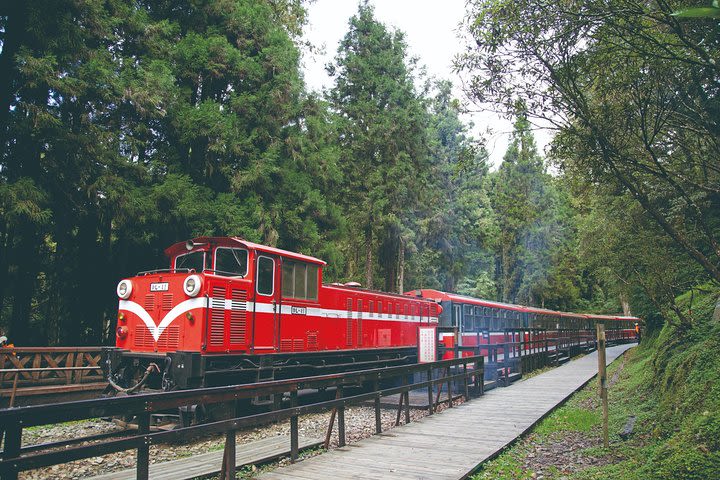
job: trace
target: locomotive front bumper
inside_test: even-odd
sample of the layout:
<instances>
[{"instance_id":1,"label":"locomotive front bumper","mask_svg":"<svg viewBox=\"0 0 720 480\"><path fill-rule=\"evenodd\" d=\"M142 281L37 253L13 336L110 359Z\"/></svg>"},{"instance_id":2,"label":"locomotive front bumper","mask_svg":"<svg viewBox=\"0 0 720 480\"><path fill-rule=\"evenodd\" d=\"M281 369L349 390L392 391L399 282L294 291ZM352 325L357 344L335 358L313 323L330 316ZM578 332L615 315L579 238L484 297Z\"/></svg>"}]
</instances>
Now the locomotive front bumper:
<instances>
[{"instance_id":1,"label":"locomotive front bumper","mask_svg":"<svg viewBox=\"0 0 720 480\"><path fill-rule=\"evenodd\" d=\"M199 352L133 352L129 350L115 347L103 347L102 352L102 367L105 378L110 378L120 373L122 369L144 369L154 363L158 368L158 381L162 383L154 386L165 390L196 388L203 386L204 362Z\"/></svg>"}]
</instances>

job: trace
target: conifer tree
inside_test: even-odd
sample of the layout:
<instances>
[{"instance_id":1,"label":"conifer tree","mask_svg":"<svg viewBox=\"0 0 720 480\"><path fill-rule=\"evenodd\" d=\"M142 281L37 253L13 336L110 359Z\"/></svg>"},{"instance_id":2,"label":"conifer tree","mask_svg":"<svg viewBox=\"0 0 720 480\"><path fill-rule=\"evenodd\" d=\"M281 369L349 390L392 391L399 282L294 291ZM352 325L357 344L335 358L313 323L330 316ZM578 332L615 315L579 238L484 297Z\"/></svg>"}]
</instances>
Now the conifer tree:
<instances>
[{"instance_id":1,"label":"conifer tree","mask_svg":"<svg viewBox=\"0 0 720 480\"><path fill-rule=\"evenodd\" d=\"M349 30L340 44L336 58L328 70L337 80L329 96L339 116L341 168L344 174L344 190L342 199L351 230L347 250L355 254L354 269L349 274L358 276L361 264L366 287L373 287L376 270L383 274L387 291L401 289L405 253L412 238L411 217L425 188L428 161L426 131L427 114L422 100L416 91L402 32L389 30L374 18L374 8L364 1L349 22Z\"/></svg>"}]
</instances>

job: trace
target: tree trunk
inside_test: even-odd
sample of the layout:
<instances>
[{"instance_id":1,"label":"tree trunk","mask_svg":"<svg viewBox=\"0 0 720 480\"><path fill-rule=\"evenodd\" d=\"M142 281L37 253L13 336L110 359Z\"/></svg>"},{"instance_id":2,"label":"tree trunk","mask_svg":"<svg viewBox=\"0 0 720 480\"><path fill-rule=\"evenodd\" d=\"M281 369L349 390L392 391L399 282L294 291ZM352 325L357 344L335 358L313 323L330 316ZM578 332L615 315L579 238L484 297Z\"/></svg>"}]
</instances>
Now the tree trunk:
<instances>
[{"instance_id":1,"label":"tree trunk","mask_svg":"<svg viewBox=\"0 0 720 480\"><path fill-rule=\"evenodd\" d=\"M366 248L365 271L365 288L372 289L373 285L373 254L372 250L373 246L373 242L372 227L369 226L366 230L365 238L366 242Z\"/></svg>"},{"instance_id":2,"label":"tree trunk","mask_svg":"<svg viewBox=\"0 0 720 480\"><path fill-rule=\"evenodd\" d=\"M22 227L18 229L20 239L14 250L14 262L17 268L17 272L13 284L14 290L12 315L10 320L9 333L10 342L27 345L30 341L30 321L32 300L39 266L37 261L39 255L36 238L37 232L33 225L23 221Z\"/></svg>"},{"instance_id":3,"label":"tree trunk","mask_svg":"<svg viewBox=\"0 0 720 480\"><path fill-rule=\"evenodd\" d=\"M401 237L399 242L398 263L398 293L404 293L404 273L405 253L405 249L404 242Z\"/></svg>"},{"instance_id":4,"label":"tree trunk","mask_svg":"<svg viewBox=\"0 0 720 480\"><path fill-rule=\"evenodd\" d=\"M26 32L27 24L27 11L29 7L29 2L9 2L0 14L6 16L5 31L0 59L0 72L4 72L0 76L0 146L4 148L10 114L10 106L15 97L13 93L13 82L17 71L14 67L15 57L22 42L22 35Z\"/></svg>"},{"instance_id":5,"label":"tree trunk","mask_svg":"<svg viewBox=\"0 0 720 480\"><path fill-rule=\"evenodd\" d=\"M502 302L509 302L511 294L512 286L512 279L511 256L509 251L510 249L508 245L504 244L502 247L502 279L503 283L502 292Z\"/></svg>"},{"instance_id":6,"label":"tree trunk","mask_svg":"<svg viewBox=\"0 0 720 480\"><path fill-rule=\"evenodd\" d=\"M625 316L629 316L633 315L631 313L629 301L627 295L621 292L620 296L620 300L623 311L623 315Z\"/></svg>"}]
</instances>

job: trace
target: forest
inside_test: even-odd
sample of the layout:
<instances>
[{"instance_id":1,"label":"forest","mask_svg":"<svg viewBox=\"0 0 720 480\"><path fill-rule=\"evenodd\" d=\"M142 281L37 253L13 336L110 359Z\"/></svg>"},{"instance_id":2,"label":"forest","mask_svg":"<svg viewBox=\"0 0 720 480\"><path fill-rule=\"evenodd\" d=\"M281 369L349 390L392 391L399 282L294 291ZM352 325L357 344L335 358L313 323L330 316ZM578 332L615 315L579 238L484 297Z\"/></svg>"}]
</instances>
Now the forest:
<instances>
[{"instance_id":1,"label":"forest","mask_svg":"<svg viewBox=\"0 0 720 480\"><path fill-rule=\"evenodd\" d=\"M514 120L511 142L499 167L490 164L484 140L462 119L466 103L452 94L460 79L427 78L409 52L403 33L378 21L371 3L361 1L327 70L335 82L327 91L313 92L304 83L301 66L306 50L307 3L301 0L56 0L41 2L4 2L0 11L0 330L17 345L94 345L111 343L117 312L116 282L137 272L166 265L164 247L200 235L234 236L326 259L325 281L357 281L366 287L398 292L433 287L503 301L570 311L637 314L651 327L668 321L681 330L693 329L692 297L717 290L720 277L720 31L716 19L683 19L672 14L681 4L637 1L470 1L462 29L466 47L454 63L471 101ZM537 147L532 130L539 119L556 133L547 153Z\"/></svg>"}]
</instances>

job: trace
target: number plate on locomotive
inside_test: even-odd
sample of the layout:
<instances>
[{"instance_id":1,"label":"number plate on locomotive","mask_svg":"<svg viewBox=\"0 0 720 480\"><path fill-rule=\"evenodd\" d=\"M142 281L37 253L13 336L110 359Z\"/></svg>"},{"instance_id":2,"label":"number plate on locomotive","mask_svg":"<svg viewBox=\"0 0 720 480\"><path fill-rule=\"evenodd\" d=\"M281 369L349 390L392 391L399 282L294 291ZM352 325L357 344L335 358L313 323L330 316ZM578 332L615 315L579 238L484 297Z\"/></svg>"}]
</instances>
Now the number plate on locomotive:
<instances>
[{"instance_id":1,"label":"number plate on locomotive","mask_svg":"<svg viewBox=\"0 0 720 480\"><path fill-rule=\"evenodd\" d=\"M168 291L169 287L169 283L167 282L164 282L160 283L152 283L150 286L150 291L153 292L164 291Z\"/></svg>"}]
</instances>

